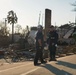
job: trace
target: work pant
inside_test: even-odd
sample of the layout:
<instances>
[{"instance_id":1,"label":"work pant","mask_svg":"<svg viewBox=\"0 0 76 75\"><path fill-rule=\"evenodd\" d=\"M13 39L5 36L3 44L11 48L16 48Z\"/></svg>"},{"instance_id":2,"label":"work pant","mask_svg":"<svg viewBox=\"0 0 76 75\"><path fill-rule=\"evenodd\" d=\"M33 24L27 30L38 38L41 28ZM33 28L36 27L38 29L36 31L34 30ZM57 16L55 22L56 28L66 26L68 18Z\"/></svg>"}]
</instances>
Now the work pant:
<instances>
[{"instance_id":1,"label":"work pant","mask_svg":"<svg viewBox=\"0 0 76 75\"><path fill-rule=\"evenodd\" d=\"M37 64L39 59L42 63L43 61L43 49L36 48L36 52L34 60L34 64Z\"/></svg>"},{"instance_id":2,"label":"work pant","mask_svg":"<svg viewBox=\"0 0 76 75\"><path fill-rule=\"evenodd\" d=\"M50 58L51 59L55 59L56 51L56 47L54 46L49 46Z\"/></svg>"}]
</instances>

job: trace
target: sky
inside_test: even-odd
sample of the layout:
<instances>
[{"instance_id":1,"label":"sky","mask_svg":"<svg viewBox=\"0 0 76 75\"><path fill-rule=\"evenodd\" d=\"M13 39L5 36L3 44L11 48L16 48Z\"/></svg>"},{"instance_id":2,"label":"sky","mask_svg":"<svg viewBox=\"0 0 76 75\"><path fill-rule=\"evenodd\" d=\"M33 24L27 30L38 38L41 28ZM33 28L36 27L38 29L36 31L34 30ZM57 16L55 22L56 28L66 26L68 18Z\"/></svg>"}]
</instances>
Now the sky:
<instances>
[{"instance_id":1,"label":"sky","mask_svg":"<svg viewBox=\"0 0 76 75\"><path fill-rule=\"evenodd\" d=\"M42 24L42 21L44 26L45 24L45 9L47 8L51 10L52 10L52 19L51 21L52 25L56 25L59 26L65 24L70 22L68 21L74 22L75 18L75 12L72 11L75 7L70 4L76 3L75 2L75 0L0 0L0 20L4 21L4 18L7 18L8 13L11 9L12 10L16 13L18 18L18 23L16 24L20 24L23 28L27 26L25 25L31 26L29 27L37 26L38 24L40 10L41 12L41 19L40 17L41 21L40 19L40 24ZM43 16L43 21L42 19L42 14Z\"/></svg>"}]
</instances>

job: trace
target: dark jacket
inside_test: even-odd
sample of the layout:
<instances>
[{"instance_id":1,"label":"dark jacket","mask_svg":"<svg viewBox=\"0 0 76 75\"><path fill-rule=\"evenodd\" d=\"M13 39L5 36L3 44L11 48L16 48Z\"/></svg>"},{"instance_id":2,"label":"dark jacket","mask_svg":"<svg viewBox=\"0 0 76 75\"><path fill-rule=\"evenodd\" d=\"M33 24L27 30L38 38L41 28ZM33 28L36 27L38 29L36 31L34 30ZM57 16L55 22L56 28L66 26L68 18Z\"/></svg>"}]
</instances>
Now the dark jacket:
<instances>
[{"instance_id":1,"label":"dark jacket","mask_svg":"<svg viewBox=\"0 0 76 75\"><path fill-rule=\"evenodd\" d=\"M36 39L35 37L36 41L36 48L38 48L40 46L38 40L41 39L42 45L43 48L44 46L44 44L43 33L38 31L36 34Z\"/></svg>"},{"instance_id":2,"label":"dark jacket","mask_svg":"<svg viewBox=\"0 0 76 75\"><path fill-rule=\"evenodd\" d=\"M52 45L53 42L55 46L56 43L57 45L58 39L58 33L55 31L50 31L48 34L47 39L47 43L50 45Z\"/></svg>"}]
</instances>

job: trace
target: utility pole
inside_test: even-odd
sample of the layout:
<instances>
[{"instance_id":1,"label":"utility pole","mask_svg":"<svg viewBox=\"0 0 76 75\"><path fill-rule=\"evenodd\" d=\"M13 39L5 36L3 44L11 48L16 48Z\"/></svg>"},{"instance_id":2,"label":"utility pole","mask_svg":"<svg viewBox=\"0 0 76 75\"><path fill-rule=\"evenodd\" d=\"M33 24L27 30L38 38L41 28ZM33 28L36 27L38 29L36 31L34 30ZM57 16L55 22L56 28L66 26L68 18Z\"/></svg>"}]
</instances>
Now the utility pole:
<instances>
[{"instance_id":1,"label":"utility pole","mask_svg":"<svg viewBox=\"0 0 76 75\"><path fill-rule=\"evenodd\" d=\"M76 0L75 3L71 4L73 6L74 6L73 12L74 10L75 13L75 27L76 25Z\"/></svg>"},{"instance_id":2,"label":"utility pole","mask_svg":"<svg viewBox=\"0 0 76 75\"><path fill-rule=\"evenodd\" d=\"M38 25L40 25L40 20L41 16L41 12L40 10L39 17Z\"/></svg>"},{"instance_id":3,"label":"utility pole","mask_svg":"<svg viewBox=\"0 0 76 75\"><path fill-rule=\"evenodd\" d=\"M6 32L7 28L7 18L5 18L5 35L7 35L7 30Z\"/></svg>"},{"instance_id":4,"label":"utility pole","mask_svg":"<svg viewBox=\"0 0 76 75\"><path fill-rule=\"evenodd\" d=\"M42 25L43 27L44 18L44 14L42 14Z\"/></svg>"}]
</instances>

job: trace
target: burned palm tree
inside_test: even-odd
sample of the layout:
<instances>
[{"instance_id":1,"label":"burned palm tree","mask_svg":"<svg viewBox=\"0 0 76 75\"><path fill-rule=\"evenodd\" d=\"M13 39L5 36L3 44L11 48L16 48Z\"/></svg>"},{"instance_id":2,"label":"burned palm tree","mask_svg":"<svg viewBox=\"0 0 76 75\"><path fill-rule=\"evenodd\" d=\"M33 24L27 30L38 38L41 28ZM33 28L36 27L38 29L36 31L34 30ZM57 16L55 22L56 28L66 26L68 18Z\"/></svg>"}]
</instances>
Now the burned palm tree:
<instances>
[{"instance_id":1,"label":"burned palm tree","mask_svg":"<svg viewBox=\"0 0 76 75\"><path fill-rule=\"evenodd\" d=\"M18 19L16 15L16 12L15 14L13 10L11 10L10 12L9 10L7 17L8 23L12 24L12 43L14 43L14 24L17 23L17 19Z\"/></svg>"}]
</instances>

